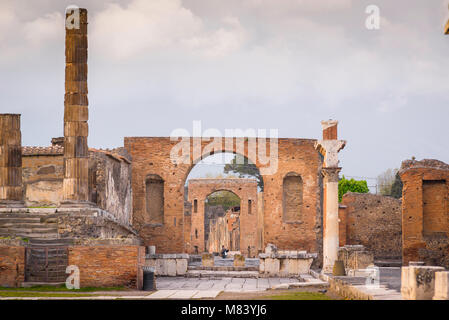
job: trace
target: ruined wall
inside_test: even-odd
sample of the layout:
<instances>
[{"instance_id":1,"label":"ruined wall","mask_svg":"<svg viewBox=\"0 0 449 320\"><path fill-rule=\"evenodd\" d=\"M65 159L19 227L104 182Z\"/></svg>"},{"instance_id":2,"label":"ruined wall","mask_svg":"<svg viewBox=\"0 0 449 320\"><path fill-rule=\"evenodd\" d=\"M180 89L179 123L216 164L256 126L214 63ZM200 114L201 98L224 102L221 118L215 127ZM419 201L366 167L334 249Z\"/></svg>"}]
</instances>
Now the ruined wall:
<instances>
[{"instance_id":1,"label":"ruined wall","mask_svg":"<svg viewBox=\"0 0 449 320\"><path fill-rule=\"evenodd\" d=\"M449 204L448 200L449 196L449 165L443 162L436 160L428 160L426 159L421 161L409 160L403 162L399 173L403 184L402 222L403 238L403 264L408 265L409 261L423 261L428 265L449 267Z\"/></svg>"},{"instance_id":2,"label":"ruined wall","mask_svg":"<svg viewBox=\"0 0 449 320\"><path fill-rule=\"evenodd\" d=\"M77 265L80 271L80 287L104 287L123 286L135 289L141 289L142 277L140 266L144 266L145 260L145 251L144 247L136 246L123 246L106 245L102 246L73 246L68 248L68 265Z\"/></svg>"},{"instance_id":3,"label":"ruined wall","mask_svg":"<svg viewBox=\"0 0 449 320\"><path fill-rule=\"evenodd\" d=\"M24 189L24 201L27 206L57 206L62 199L63 171L63 148L58 146L53 146L49 147L22 147L22 162L23 164L22 177Z\"/></svg>"},{"instance_id":4,"label":"ruined wall","mask_svg":"<svg viewBox=\"0 0 449 320\"><path fill-rule=\"evenodd\" d=\"M272 174L263 175L264 187L264 245L272 243L283 249L300 250L306 250L310 252L320 252L322 245L322 228L320 171L322 163L322 158L313 146L316 140L308 139L295 139L279 138L278 143L278 170ZM133 189L133 226L137 228L144 239L146 245L156 245L159 252L180 252L184 250L183 219L184 184L193 164L193 142L190 138L190 163L173 163L170 159L170 152L181 140L170 141L169 137L126 137L124 144L133 160L132 185ZM303 194L303 219L294 223L284 222L282 218L283 213L282 198L282 185L284 177L291 172L295 172L300 175L304 183ZM149 174L158 174L165 181L164 194L164 225L160 226L149 225L144 223L145 209L145 177ZM228 148L223 143L219 150L225 152L238 152L248 157L248 142L244 142L243 153L236 149L235 138L233 146ZM251 154L249 160L254 163L259 169L265 166L256 159L251 159ZM201 149L205 154L204 147L211 142L203 140ZM270 155L270 142L267 142L267 154Z\"/></svg>"},{"instance_id":5,"label":"ruined wall","mask_svg":"<svg viewBox=\"0 0 449 320\"><path fill-rule=\"evenodd\" d=\"M21 242L21 241L2 239L4 240L0 240L0 287L20 287L22 283L25 279L25 248Z\"/></svg>"},{"instance_id":6,"label":"ruined wall","mask_svg":"<svg viewBox=\"0 0 449 320\"><path fill-rule=\"evenodd\" d=\"M376 258L385 257L400 257L402 248L401 239L401 201L392 197L371 194L355 193L349 192L344 195L341 204L347 209L340 209L340 216L342 215L341 211L345 210L346 230L346 245L363 245L369 251L373 253ZM340 221L340 226L345 222ZM341 232L339 236L343 237Z\"/></svg>"},{"instance_id":7,"label":"ruined wall","mask_svg":"<svg viewBox=\"0 0 449 320\"><path fill-rule=\"evenodd\" d=\"M89 149L89 201L96 203L98 207L111 213L120 223L131 224L132 206L131 173L131 161L123 147L109 151ZM24 199L27 206L43 206L58 207L62 199L63 171L63 148L60 144L47 147L22 147L23 167L22 171L24 188Z\"/></svg>"},{"instance_id":8,"label":"ruined wall","mask_svg":"<svg viewBox=\"0 0 449 320\"><path fill-rule=\"evenodd\" d=\"M89 183L90 201L97 204L100 208L107 211L116 217L119 222L126 224L131 224L132 208L131 170L131 160L125 156L119 155L118 152L111 152L91 149L89 153Z\"/></svg>"}]
</instances>

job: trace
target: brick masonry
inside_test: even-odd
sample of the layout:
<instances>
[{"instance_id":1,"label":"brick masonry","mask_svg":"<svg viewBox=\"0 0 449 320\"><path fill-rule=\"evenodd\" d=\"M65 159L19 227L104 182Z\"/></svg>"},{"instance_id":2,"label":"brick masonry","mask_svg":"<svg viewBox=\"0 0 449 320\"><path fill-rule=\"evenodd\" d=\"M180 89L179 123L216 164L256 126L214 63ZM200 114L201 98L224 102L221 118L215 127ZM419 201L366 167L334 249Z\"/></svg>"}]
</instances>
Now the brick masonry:
<instances>
[{"instance_id":1,"label":"brick masonry","mask_svg":"<svg viewBox=\"0 0 449 320\"><path fill-rule=\"evenodd\" d=\"M145 264L145 248L140 246L131 246L106 245L102 246L77 246L69 247L68 260L68 264L78 266L80 273L80 287L103 287L122 286L139 289L141 288L143 276L139 268Z\"/></svg>"},{"instance_id":2,"label":"brick masonry","mask_svg":"<svg viewBox=\"0 0 449 320\"><path fill-rule=\"evenodd\" d=\"M275 173L263 175L264 187L264 214L263 218L264 234L264 245L272 243L283 249L299 249L311 252L320 252L322 245L321 183L321 174L322 158L314 146L316 140L310 139L298 139L278 138L278 169ZM173 163L170 158L171 149L176 146L181 139L173 141L168 137L126 137L124 143L126 149L133 159L132 182L133 198L133 226L137 228L146 245L156 245L160 253L181 252L185 251L184 223L183 218L184 196L184 185L190 171L194 165L193 152L192 139L188 139L187 144L190 143L190 163ZM303 181L303 218L301 223L289 223L283 221L283 180L286 175L293 172L299 174ZM145 223L145 179L150 174L158 174L164 181L164 223L160 225L153 225ZM237 152L235 137L232 148L218 147L213 152ZM252 159L250 155L248 159L260 169L264 166L256 159ZM248 158L248 143L245 139L242 154ZM202 151L211 142L202 141ZM270 154L270 143L268 139L267 146L267 154Z\"/></svg>"},{"instance_id":3,"label":"brick masonry","mask_svg":"<svg viewBox=\"0 0 449 320\"><path fill-rule=\"evenodd\" d=\"M4 244L0 243L0 286L5 287L20 287L24 281L25 255L25 249L23 246L19 246Z\"/></svg>"},{"instance_id":4,"label":"brick masonry","mask_svg":"<svg viewBox=\"0 0 449 320\"><path fill-rule=\"evenodd\" d=\"M340 232L339 236L340 246L347 245L363 245L368 250L374 254L375 258L387 258L400 257L402 253L401 234L401 200L390 197L366 193L349 193L344 194L339 211L340 223L339 221Z\"/></svg>"},{"instance_id":5,"label":"brick masonry","mask_svg":"<svg viewBox=\"0 0 449 320\"><path fill-rule=\"evenodd\" d=\"M428 265L444 266L449 269L449 227L448 223L449 217L449 165L437 160L424 160L420 161L412 160L408 160L403 162L399 172L403 183L402 223L403 241L403 265L407 265L411 261L423 261Z\"/></svg>"}]
</instances>

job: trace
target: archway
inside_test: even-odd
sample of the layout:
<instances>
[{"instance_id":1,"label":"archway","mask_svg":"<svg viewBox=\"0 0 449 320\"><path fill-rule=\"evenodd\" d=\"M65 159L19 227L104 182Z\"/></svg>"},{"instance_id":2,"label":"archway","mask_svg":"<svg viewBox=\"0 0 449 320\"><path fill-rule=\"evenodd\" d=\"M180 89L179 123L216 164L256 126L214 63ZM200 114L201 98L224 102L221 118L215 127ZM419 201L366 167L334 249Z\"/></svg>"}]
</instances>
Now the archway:
<instances>
[{"instance_id":1,"label":"archway","mask_svg":"<svg viewBox=\"0 0 449 320\"><path fill-rule=\"evenodd\" d=\"M205 251L211 253L219 253L223 247L231 251L240 251L240 214L241 200L239 196L232 192L227 190L217 190L207 196L204 203L204 231Z\"/></svg>"},{"instance_id":2,"label":"archway","mask_svg":"<svg viewBox=\"0 0 449 320\"><path fill-rule=\"evenodd\" d=\"M189 173L185 183L184 234L186 252L194 254L204 252L219 252L223 244L230 248L250 256L254 256L263 248L263 181L256 166L243 156L232 153L217 153L206 158L197 163ZM214 214L209 212L207 205L213 195L225 195L233 194L238 200L234 199L236 203L225 208L217 209L222 211ZM210 223L209 215L213 215L213 224ZM208 238L212 229L214 233L211 239ZM229 225L225 224L225 220L231 220ZM231 207L239 207L235 208L232 212ZM220 198L222 202L227 199Z\"/></svg>"}]
</instances>

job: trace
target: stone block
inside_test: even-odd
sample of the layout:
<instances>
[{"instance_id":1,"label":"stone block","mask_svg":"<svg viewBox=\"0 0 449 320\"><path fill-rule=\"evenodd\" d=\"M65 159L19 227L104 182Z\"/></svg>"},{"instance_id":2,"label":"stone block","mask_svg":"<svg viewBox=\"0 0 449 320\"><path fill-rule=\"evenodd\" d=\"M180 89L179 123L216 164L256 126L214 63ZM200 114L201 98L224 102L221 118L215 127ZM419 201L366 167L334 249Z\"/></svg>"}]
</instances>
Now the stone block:
<instances>
[{"instance_id":1,"label":"stone block","mask_svg":"<svg viewBox=\"0 0 449 320\"><path fill-rule=\"evenodd\" d=\"M265 261L264 272L268 274L276 275L279 274L280 270L280 260L275 258L266 258Z\"/></svg>"},{"instance_id":2,"label":"stone block","mask_svg":"<svg viewBox=\"0 0 449 320\"><path fill-rule=\"evenodd\" d=\"M438 271L440 272L435 272L435 293L433 299L434 300L449 300L449 271Z\"/></svg>"},{"instance_id":3,"label":"stone block","mask_svg":"<svg viewBox=\"0 0 449 320\"><path fill-rule=\"evenodd\" d=\"M245 258L244 256L239 254L235 254L234 256L234 260L233 265L236 267L244 267L245 265Z\"/></svg>"},{"instance_id":4,"label":"stone block","mask_svg":"<svg viewBox=\"0 0 449 320\"><path fill-rule=\"evenodd\" d=\"M402 267L401 276L401 292L403 300L430 300L434 297L435 291L435 272L442 271L446 270L442 267L430 266L410 266L408 267Z\"/></svg>"},{"instance_id":5,"label":"stone block","mask_svg":"<svg viewBox=\"0 0 449 320\"><path fill-rule=\"evenodd\" d=\"M176 259L176 275L185 275L187 272L188 264L188 260L186 259Z\"/></svg>"},{"instance_id":6,"label":"stone block","mask_svg":"<svg viewBox=\"0 0 449 320\"><path fill-rule=\"evenodd\" d=\"M277 247L273 244L269 243L266 247L265 249L265 253L270 255L272 254L276 254L278 250L277 251Z\"/></svg>"},{"instance_id":7,"label":"stone block","mask_svg":"<svg viewBox=\"0 0 449 320\"><path fill-rule=\"evenodd\" d=\"M214 265L214 258L213 254L208 253L204 253L203 255L202 253L202 266L207 267L213 267Z\"/></svg>"}]
</instances>

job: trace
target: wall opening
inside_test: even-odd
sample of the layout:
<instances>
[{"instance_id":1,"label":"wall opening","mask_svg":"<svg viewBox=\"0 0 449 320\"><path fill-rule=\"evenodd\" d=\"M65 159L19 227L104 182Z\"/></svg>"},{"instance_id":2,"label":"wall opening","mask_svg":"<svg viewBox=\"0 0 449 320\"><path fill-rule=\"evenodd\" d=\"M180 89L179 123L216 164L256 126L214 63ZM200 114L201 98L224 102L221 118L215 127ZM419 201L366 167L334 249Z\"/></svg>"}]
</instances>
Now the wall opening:
<instances>
[{"instance_id":1,"label":"wall opening","mask_svg":"<svg viewBox=\"0 0 449 320\"><path fill-rule=\"evenodd\" d=\"M449 232L449 219L447 205L447 188L445 180L423 180L422 185L423 195L422 193L423 209L423 234L428 235L438 233L444 233Z\"/></svg>"},{"instance_id":2,"label":"wall opening","mask_svg":"<svg viewBox=\"0 0 449 320\"><path fill-rule=\"evenodd\" d=\"M145 183L146 187L146 207L147 217L146 222L152 224L163 224L164 220L164 180L160 176L153 174L147 176Z\"/></svg>"},{"instance_id":3,"label":"wall opening","mask_svg":"<svg viewBox=\"0 0 449 320\"><path fill-rule=\"evenodd\" d=\"M296 173L288 173L283 180L283 218L284 222L300 222L303 208L303 181L300 175Z\"/></svg>"}]
</instances>

